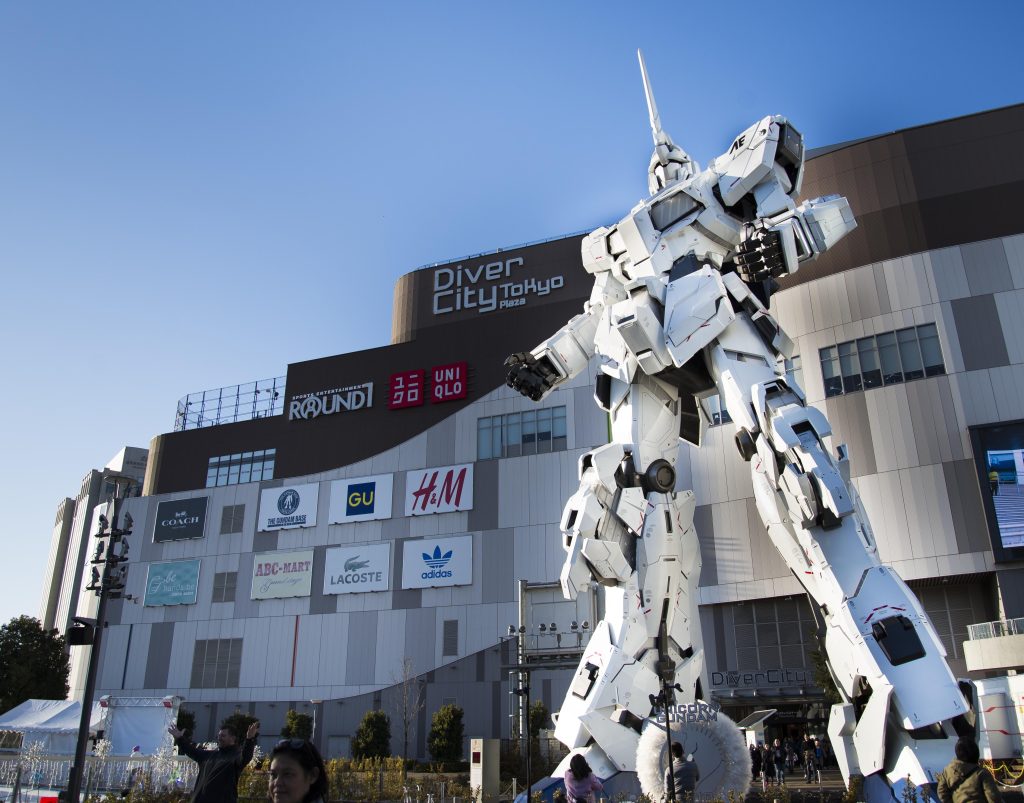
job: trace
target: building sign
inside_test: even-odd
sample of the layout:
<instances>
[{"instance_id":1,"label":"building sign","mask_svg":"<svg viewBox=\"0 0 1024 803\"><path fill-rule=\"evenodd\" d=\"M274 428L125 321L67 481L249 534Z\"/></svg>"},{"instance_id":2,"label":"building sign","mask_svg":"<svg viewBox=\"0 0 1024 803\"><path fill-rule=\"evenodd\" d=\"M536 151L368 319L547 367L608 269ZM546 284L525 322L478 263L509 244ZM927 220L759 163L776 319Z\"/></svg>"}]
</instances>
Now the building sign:
<instances>
[{"instance_id":1,"label":"building sign","mask_svg":"<svg viewBox=\"0 0 1024 803\"><path fill-rule=\"evenodd\" d=\"M753 671L731 670L710 672L711 687L716 688L736 688L791 687L814 685L813 673L810 669L783 668Z\"/></svg>"},{"instance_id":2,"label":"building sign","mask_svg":"<svg viewBox=\"0 0 1024 803\"><path fill-rule=\"evenodd\" d=\"M321 416L373 407L373 382L367 382L363 384L299 395L291 398L288 408L288 420L317 418Z\"/></svg>"},{"instance_id":3,"label":"building sign","mask_svg":"<svg viewBox=\"0 0 1024 803\"><path fill-rule=\"evenodd\" d=\"M431 368L431 402L440 403L465 398L467 394L467 385L468 365L465 361Z\"/></svg>"},{"instance_id":4,"label":"building sign","mask_svg":"<svg viewBox=\"0 0 1024 803\"><path fill-rule=\"evenodd\" d=\"M472 552L473 540L472 536L459 536L461 537L406 541L403 546L402 588L423 588L445 586L472 585Z\"/></svg>"},{"instance_id":5,"label":"building sign","mask_svg":"<svg viewBox=\"0 0 1024 803\"><path fill-rule=\"evenodd\" d=\"M259 553L254 555L253 576L251 597L253 600L309 596L311 592L313 550L298 550L300 551Z\"/></svg>"},{"instance_id":6,"label":"building sign","mask_svg":"<svg viewBox=\"0 0 1024 803\"><path fill-rule=\"evenodd\" d=\"M432 309L435 316L462 310L476 309L481 314L525 305L530 296L544 296L564 286L564 277L560 275L544 279L528 278L519 279L518 274L525 264L521 256L477 265L446 266L435 269L433 276L433 294Z\"/></svg>"},{"instance_id":7,"label":"building sign","mask_svg":"<svg viewBox=\"0 0 1024 803\"><path fill-rule=\"evenodd\" d=\"M195 604L197 597L200 560L181 561L149 564L144 601L145 606L160 606L190 604Z\"/></svg>"},{"instance_id":8,"label":"building sign","mask_svg":"<svg viewBox=\"0 0 1024 803\"><path fill-rule=\"evenodd\" d=\"M200 538L204 537L208 497L203 497L162 502L158 504L153 538L154 542L161 542Z\"/></svg>"},{"instance_id":9,"label":"building sign","mask_svg":"<svg viewBox=\"0 0 1024 803\"><path fill-rule=\"evenodd\" d=\"M421 515L471 510L473 506L473 464L411 471L406 475L405 515Z\"/></svg>"},{"instance_id":10,"label":"building sign","mask_svg":"<svg viewBox=\"0 0 1024 803\"><path fill-rule=\"evenodd\" d=\"M258 529L264 531L293 528L312 527L316 525L319 483L287 486L262 491L260 497L260 511Z\"/></svg>"},{"instance_id":11,"label":"building sign","mask_svg":"<svg viewBox=\"0 0 1024 803\"><path fill-rule=\"evenodd\" d=\"M388 590L390 586L390 544L376 544L357 547L344 547L326 550L323 594L344 594Z\"/></svg>"},{"instance_id":12,"label":"building sign","mask_svg":"<svg viewBox=\"0 0 1024 803\"><path fill-rule=\"evenodd\" d=\"M335 481L331 483L329 523L342 523L386 519L391 518L393 479L391 474Z\"/></svg>"},{"instance_id":13,"label":"building sign","mask_svg":"<svg viewBox=\"0 0 1024 803\"><path fill-rule=\"evenodd\" d=\"M421 369L394 374L390 377L388 389L388 409L399 409L423 405L425 400L423 390L425 372Z\"/></svg>"}]
</instances>

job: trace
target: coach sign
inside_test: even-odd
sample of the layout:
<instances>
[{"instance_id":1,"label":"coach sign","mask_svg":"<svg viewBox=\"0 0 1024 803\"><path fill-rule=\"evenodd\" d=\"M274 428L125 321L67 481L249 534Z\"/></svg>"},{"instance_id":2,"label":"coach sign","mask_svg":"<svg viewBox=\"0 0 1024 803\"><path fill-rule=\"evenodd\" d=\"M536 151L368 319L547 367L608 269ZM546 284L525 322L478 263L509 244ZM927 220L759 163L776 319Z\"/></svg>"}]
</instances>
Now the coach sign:
<instances>
[{"instance_id":1,"label":"coach sign","mask_svg":"<svg viewBox=\"0 0 1024 803\"><path fill-rule=\"evenodd\" d=\"M202 538L204 536L208 498L203 497L162 502L158 504L153 540L157 543L171 541Z\"/></svg>"},{"instance_id":2,"label":"coach sign","mask_svg":"<svg viewBox=\"0 0 1024 803\"><path fill-rule=\"evenodd\" d=\"M290 552L257 553L254 557L253 580L251 598L255 600L309 596L311 592L311 584L313 557L313 550L301 550Z\"/></svg>"},{"instance_id":3,"label":"coach sign","mask_svg":"<svg viewBox=\"0 0 1024 803\"><path fill-rule=\"evenodd\" d=\"M390 544L375 544L356 547L344 547L326 550L323 594L344 594L388 590L390 575Z\"/></svg>"},{"instance_id":4,"label":"coach sign","mask_svg":"<svg viewBox=\"0 0 1024 803\"><path fill-rule=\"evenodd\" d=\"M260 497L260 512L258 530L263 531L294 528L311 527L316 526L319 483L287 486L262 491Z\"/></svg>"}]
</instances>

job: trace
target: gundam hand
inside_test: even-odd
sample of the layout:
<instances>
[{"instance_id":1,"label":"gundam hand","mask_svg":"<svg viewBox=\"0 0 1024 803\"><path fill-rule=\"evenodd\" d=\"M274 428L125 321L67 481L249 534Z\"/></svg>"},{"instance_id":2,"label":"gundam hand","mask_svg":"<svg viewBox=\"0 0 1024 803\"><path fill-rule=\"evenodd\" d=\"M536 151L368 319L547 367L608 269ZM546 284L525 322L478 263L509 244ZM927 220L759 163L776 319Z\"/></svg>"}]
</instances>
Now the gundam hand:
<instances>
[{"instance_id":1,"label":"gundam hand","mask_svg":"<svg viewBox=\"0 0 1024 803\"><path fill-rule=\"evenodd\" d=\"M509 356L504 363L509 370L505 384L534 401L539 401L553 386L559 382L562 378L547 356L541 356L539 359L529 352L519 352Z\"/></svg>"},{"instance_id":2,"label":"gundam hand","mask_svg":"<svg viewBox=\"0 0 1024 803\"><path fill-rule=\"evenodd\" d=\"M790 272L784 253L782 238L779 231L766 228L760 221L756 224L748 224L745 228L744 238L733 258L740 277L747 283L758 282L784 275Z\"/></svg>"}]
</instances>

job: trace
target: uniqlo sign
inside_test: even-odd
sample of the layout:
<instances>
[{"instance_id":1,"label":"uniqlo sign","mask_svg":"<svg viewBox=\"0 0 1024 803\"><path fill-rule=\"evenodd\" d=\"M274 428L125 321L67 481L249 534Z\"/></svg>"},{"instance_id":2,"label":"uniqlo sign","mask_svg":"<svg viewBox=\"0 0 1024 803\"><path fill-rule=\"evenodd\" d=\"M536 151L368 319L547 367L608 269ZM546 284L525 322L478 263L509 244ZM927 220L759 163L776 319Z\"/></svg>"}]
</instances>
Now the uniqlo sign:
<instances>
[{"instance_id":1,"label":"uniqlo sign","mask_svg":"<svg viewBox=\"0 0 1024 803\"><path fill-rule=\"evenodd\" d=\"M398 409L424 405L424 372L422 368L392 375L389 382L388 399L388 409Z\"/></svg>"},{"instance_id":2,"label":"uniqlo sign","mask_svg":"<svg viewBox=\"0 0 1024 803\"><path fill-rule=\"evenodd\" d=\"M431 371L431 402L438 403L459 399L467 397L467 380L468 366L466 362L460 362L452 364L434 367Z\"/></svg>"}]
</instances>

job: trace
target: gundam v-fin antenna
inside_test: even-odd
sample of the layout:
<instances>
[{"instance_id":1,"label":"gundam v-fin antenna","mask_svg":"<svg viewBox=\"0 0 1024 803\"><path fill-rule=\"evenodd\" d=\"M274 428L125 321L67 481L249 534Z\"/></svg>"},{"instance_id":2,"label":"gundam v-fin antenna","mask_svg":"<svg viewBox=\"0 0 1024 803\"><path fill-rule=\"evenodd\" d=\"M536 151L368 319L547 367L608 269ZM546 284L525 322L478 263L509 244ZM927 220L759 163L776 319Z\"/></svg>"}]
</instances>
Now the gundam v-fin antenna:
<instances>
[{"instance_id":1,"label":"gundam v-fin antenna","mask_svg":"<svg viewBox=\"0 0 1024 803\"><path fill-rule=\"evenodd\" d=\"M660 151L659 146L670 145L671 139L664 131L661 126L660 116L657 108L642 52L639 48L637 52L641 70L645 96L653 138L656 150ZM659 159L663 165L667 164L667 158L663 158L659 151Z\"/></svg>"},{"instance_id":2,"label":"gundam v-fin antenna","mask_svg":"<svg viewBox=\"0 0 1024 803\"><path fill-rule=\"evenodd\" d=\"M688 178L698 172L699 168L686 152L677 146L662 127L660 117L654 97L642 51L638 48L637 53L640 65L650 123L655 147L649 170L649 186L652 193L676 180Z\"/></svg>"}]
</instances>

